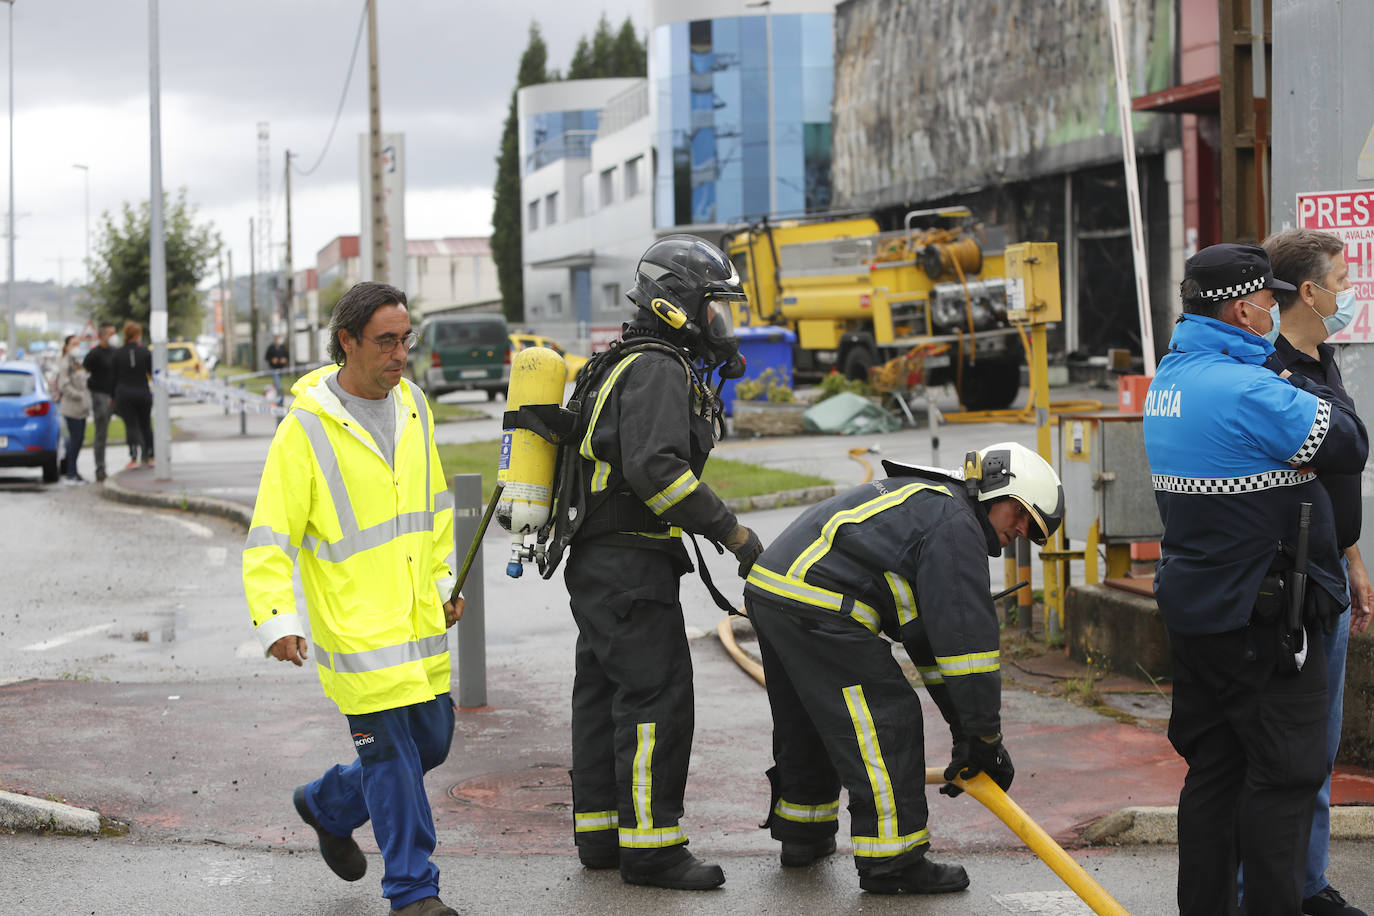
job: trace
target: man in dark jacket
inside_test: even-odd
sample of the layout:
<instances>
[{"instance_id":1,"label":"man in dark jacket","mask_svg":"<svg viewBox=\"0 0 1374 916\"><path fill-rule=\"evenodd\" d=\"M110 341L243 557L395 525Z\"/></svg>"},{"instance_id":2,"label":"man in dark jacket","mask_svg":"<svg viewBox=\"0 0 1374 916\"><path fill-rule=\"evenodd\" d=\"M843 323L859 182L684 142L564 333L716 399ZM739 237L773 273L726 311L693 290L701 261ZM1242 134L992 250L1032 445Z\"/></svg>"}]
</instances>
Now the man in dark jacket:
<instances>
[{"instance_id":1,"label":"man in dark jacket","mask_svg":"<svg viewBox=\"0 0 1374 916\"><path fill-rule=\"evenodd\" d=\"M1289 916L1301 912L1304 867L1316 794L1324 779L1327 711L1325 633L1348 602L1329 497L1314 473L1358 473L1365 465L1368 443L1363 422L1330 390L1299 373L1279 375L1265 366L1281 327L1274 292L1295 289L1274 276L1263 248L1222 243L1189 258L1180 292L1184 311L1146 396L1143 424L1146 449L1164 530L1155 581L1156 598L1170 637L1174 689L1168 737L1189 766L1179 801L1179 907L1181 916L1208 916L1236 912L1238 863L1244 867L1244 913ZM1308 519L1306 568L1298 568L1304 513Z\"/></svg>"},{"instance_id":2,"label":"man in dark jacket","mask_svg":"<svg viewBox=\"0 0 1374 916\"><path fill-rule=\"evenodd\" d=\"M265 361L272 371L273 385L277 396L278 404L282 404L284 400L283 381L283 375L289 364L289 353L282 341L281 335L274 335L271 344L267 347L264 355Z\"/></svg>"},{"instance_id":3,"label":"man in dark jacket","mask_svg":"<svg viewBox=\"0 0 1374 916\"><path fill-rule=\"evenodd\" d=\"M1016 443L998 443L969 455L965 474L883 461L889 476L848 490L808 509L762 553L747 578L744 600L758 637L774 724L771 810L766 825L781 844L781 863L789 867L805 866L835 851L840 785L848 790L853 852L862 889L878 893L945 893L968 887L963 867L934 863L925 856L929 846L921 704L893 656L889 639L902 641L951 729L953 752L945 779L985 772L1006 790L1015 773L1002 741L1000 715L999 627L991 596L988 560L1020 536L1042 543L1060 526L1064 492L1055 471L1036 453Z\"/></svg>"},{"instance_id":4,"label":"man in dark jacket","mask_svg":"<svg viewBox=\"0 0 1374 916\"><path fill-rule=\"evenodd\" d=\"M107 476L105 459L107 435L110 419L114 412L115 377L113 360L115 351L111 345L115 332L114 324L102 323L99 328L97 345L90 349L83 360L83 366L88 374L87 384L92 396L92 417L94 421L93 450L96 466L96 482L104 481Z\"/></svg>"},{"instance_id":5,"label":"man in dark jacket","mask_svg":"<svg viewBox=\"0 0 1374 916\"><path fill-rule=\"evenodd\" d=\"M728 302L744 296L732 265L718 248L694 236L669 236L652 245L641 259L630 299L639 307L615 349L583 372L603 373L580 405L578 457L575 467L579 525L571 541L565 578L578 631L572 713L574 831L580 860L588 868L619 868L625 882L681 889L709 889L724 883L721 867L702 863L689 853L680 820L694 726L692 668L679 597L679 579L693 568L680 537L685 530L726 545L740 558L742 576L762 547L701 478L721 406L701 374L717 367L726 377L739 377L743 368L729 318Z\"/></svg>"}]
</instances>

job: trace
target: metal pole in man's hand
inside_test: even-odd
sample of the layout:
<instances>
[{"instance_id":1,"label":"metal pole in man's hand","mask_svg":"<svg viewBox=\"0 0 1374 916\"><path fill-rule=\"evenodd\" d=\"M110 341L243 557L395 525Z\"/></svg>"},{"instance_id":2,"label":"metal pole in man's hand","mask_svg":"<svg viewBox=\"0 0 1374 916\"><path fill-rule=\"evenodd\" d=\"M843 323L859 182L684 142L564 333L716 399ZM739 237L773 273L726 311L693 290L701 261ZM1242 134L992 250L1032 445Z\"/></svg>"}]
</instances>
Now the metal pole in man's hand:
<instances>
[{"instance_id":1,"label":"metal pole in man's hand","mask_svg":"<svg viewBox=\"0 0 1374 916\"><path fill-rule=\"evenodd\" d=\"M481 515L482 499L482 476L478 474L460 474L453 477L454 534L455 556L460 550L465 551L466 558L455 585L454 596L465 586L466 605L463 616L457 625L459 682L457 706L465 708L486 706L485 630L481 540L496 502L495 495L485 516ZM474 565L478 574L468 575Z\"/></svg>"}]
</instances>

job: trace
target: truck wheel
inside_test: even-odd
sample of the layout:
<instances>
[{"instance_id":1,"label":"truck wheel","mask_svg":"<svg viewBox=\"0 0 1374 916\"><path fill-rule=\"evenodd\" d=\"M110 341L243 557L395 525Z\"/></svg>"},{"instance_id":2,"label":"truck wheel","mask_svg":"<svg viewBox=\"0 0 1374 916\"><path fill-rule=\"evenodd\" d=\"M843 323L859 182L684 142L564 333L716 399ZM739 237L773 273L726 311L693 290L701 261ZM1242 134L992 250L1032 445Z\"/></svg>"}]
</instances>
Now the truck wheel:
<instances>
[{"instance_id":1,"label":"truck wheel","mask_svg":"<svg viewBox=\"0 0 1374 916\"><path fill-rule=\"evenodd\" d=\"M844 376L851 380L868 382L869 370L874 364L874 357L872 352L863 346L856 346L849 351L845 357L842 370Z\"/></svg>"},{"instance_id":2,"label":"truck wheel","mask_svg":"<svg viewBox=\"0 0 1374 916\"><path fill-rule=\"evenodd\" d=\"M972 411L993 410L1009 408L1016 398L1020 385L1020 362L1006 359L985 359L972 366L965 365L960 400L965 410Z\"/></svg>"}]
</instances>

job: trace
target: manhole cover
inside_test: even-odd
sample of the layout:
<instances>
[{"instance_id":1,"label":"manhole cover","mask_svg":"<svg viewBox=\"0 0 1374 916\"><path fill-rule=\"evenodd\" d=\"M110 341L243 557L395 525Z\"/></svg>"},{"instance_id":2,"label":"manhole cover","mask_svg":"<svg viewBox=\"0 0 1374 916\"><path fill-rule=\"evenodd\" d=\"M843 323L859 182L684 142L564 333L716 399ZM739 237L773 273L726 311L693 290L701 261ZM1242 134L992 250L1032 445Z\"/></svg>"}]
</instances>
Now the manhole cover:
<instances>
[{"instance_id":1,"label":"manhole cover","mask_svg":"<svg viewBox=\"0 0 1374 916\"><path fill-rule=\"evenodd\" d=\"M485 774L451 786L447 792L448 796L458 801L489 808L513 811L535 811L566 810L571 807L572 796L570 782L566 767L552 764L541 764L525 770Z\"/></svg>"}]
</instances>

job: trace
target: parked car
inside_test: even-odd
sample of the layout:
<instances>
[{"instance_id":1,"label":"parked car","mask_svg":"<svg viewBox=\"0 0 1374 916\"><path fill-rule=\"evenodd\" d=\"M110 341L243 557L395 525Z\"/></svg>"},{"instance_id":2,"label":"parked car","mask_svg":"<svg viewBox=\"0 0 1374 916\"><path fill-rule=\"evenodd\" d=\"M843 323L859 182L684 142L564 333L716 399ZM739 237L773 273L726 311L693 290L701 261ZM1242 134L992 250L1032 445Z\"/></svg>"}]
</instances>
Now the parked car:
<instances>
[{"instance_id":1,"label":"parked car","mask_svg":"<svg viewBox=\"0 0 1374 916\"><path fill-rule=\"evenodd\" d=\"M411 353L409 364L411 376L431 399L454 390L485 390L490 401L507 390L512 348L505 319L497 314L432 316L421 323L418 346Z\"/></svg>"},{"instance_id":2,"label":"parked car","mask_svg":"<svg viewBox=\"0 0 1374 916\"><path fill-rule=\"evenodd\" d=\"M0 362L0 466L19 466L40 467L45 484L58 481L58 451L61 425L56 404L42 369L32 361Z\"/></svg>"},{"instance_id":3,"label":"parked car","mask_svg":"<svg viewBox=\"0 0 1374 916\"><path fill-rule=\"evenodd\" d=\"M553 350L563 357L568 369L568 380L574 380L588 361L587 357L566 352L562 347L551 338L541 335L522 333L512 333L510 338L514 351L518 352L529 347L544 347Z\"/></svg>"},{"instance_id":4,"label":"parked car","mask_svg":"<svg viewBox=\"0 0 1374 916\"><path fill-rule=\"evenodd\" d=\"M167 341L167 368L169 375L180 375L187 378L201 380L209 378L209 373L194 343L186 340Z\"/></svg>"}]
</instances>

